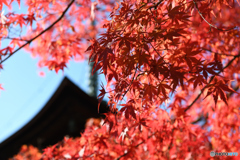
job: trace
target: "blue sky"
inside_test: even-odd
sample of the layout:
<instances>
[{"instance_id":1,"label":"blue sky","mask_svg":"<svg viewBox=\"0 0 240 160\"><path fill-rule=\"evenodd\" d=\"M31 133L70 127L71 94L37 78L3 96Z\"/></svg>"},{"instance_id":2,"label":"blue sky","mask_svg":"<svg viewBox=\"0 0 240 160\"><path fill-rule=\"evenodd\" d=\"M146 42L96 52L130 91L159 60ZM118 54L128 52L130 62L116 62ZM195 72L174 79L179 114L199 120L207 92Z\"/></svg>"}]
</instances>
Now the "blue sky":
<instances>
[{"instance_id":1,"label":"blue sky","mask_svg":"<svg viewBox=\"0 0 240 160\"><path fill-rule=\"evenodd\" d=\"M87 93L88 89L88 80L89 76L87 71L89 70L88 63L87 61L80 62L76 62L72 61L68 64L66 69L62 72L60 71L57 75L55 71L50 71L47 69L40 69L37 65L38 59L31 57L30 53L26 53L24 50L20 50L3 64L4 69L0 71L0 83L4 89L4 91L0 90L0 143L24 126L28 122L37 114L51 97L65 76L67 76L74 83ZM45 76L43 77L39 76L39 71L45 71ZM13 9L19 11L19 7L15 2ZM21 10L26 9L21 1ZM5 13L7 15L8 9L4 6ZM100 81L104 81L103 75L101 76Z\"/></svg>"},{"instance_id":2,"label":"blue sky","mask_svg":"<svg viewBox=\"0 0 240 160\"><path fill-rule=\"evenodd\" d=\"M45 77L40 77L38 73L40 70L37 66L37 59L33 59L29 54L21 50L9 59L4 63L4 69L0 73L0 82L5 90L0 92L0 142L1 142L22 127L37 114L51 97L61 82L65 75L84 91L87 92L88 90L88 78L89 76L87 70L89 71L88 62L75 62L73 61L68 64L68 68L64 70L64 74L60 71L57 75L54 71L50 71L44 68L45 73ZM103 76L101 76L101 80L104 80Z\"/></svg>"}]
</instances>

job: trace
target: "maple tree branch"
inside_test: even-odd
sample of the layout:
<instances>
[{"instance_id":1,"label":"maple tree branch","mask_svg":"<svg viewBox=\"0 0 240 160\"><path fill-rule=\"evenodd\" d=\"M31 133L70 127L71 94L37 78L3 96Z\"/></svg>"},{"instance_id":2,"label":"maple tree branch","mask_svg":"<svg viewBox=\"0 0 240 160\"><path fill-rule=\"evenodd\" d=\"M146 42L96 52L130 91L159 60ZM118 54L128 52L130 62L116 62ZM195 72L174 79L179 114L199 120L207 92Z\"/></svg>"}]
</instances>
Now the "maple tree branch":
<instances>
[{"instance_id":1,"label":"maple tree branch","mask_svg":"<svg viewBox=\"0 0 240 160\"><path fill-rule=\"evenodd\" d=\"M208 118L208 113L205 114L207 115L202 114L194 121L191 122L191 124L195 124L203 120L205 121L203 125L202 125L203 127L206 123Z\"/></svg>"},{"instance_id":2,"label":"maple tree branch","mask_svg":"<svg viewBox=\"0 0 240 160\"><path fill-rule=\"evenodd\" d=\"M155 4L156 3L152 3L155 5L149 7L147 10L150 10L152 13L151 9L154 8L156 10L159 5L164 1L162 0L160 0L160 1Z\"/></svg>"},{"instance_id":3,"label":"maple tree branch","mask_svg":"<svg viewBox=\"0 0 240 160\"><path fill-rule=\"evenodd\" d=\"M153 43L149 42L151 46L154 50L159 56L160 57L162 57L160 54L152 44ZM165 61L163 58L163 62L169 66L170 65L166 62ZM148 50L149 54L151 53L149 52ZM144 36L144 38L145 38L145 37Z\"/></svg>"},{"instance_id":4,"label":"maple tree branch","mask_svg":"<svg viewBox=\"0 0 240 160\"><path fill-rule=\"evenodd\" d=\"M154 5L149 7L150 8L146 9L151 11L151 7L152 8L156 9L163 1L164 0L161 0L155 4L154 2ZM143 5L138 8L139 9L134 10L130 18L131 19L132 19L134 14L133 13L138 12L136 11L141 11L142 8L148 5L146 4L148 3L144 3ZM120 35L121 34L124 34L122 33L121 32L124 32L127 27L127 25L120 31Z\"/></svg>"},{"instance_id":5,"label":"maple tree branch","mask_svg":"<svg viewBox=\"0 0 240 160\"><path fill-rule=\"evenodd\" d=\"M15 40L28 42L28 40L26 40L19 38L5 37L0 37L2 39L6 39Z\"/></svg>"},{"instance_id":6,"label":"maple tree branch","mask_svg":"<svg viewBox=\"0 0 240 160\"><path fill-rule=\"evenodd\" d=\"M130 153L128 152L124 153L123 155L121 155L117 158L114 160L119 160L128 154ZM139 143L135 146L134 147L136 148L145 142L143 141ZM154 133L150 135L149 134L148 139L152 137L155 133Z\"/></svg>"},{"instance_id":7,"label":"maple tree branch","mask_svg":"<svg viewBox=\"0 0 240 160\"><path fill-rule=\"evenodd\" d=\"M27 45L29 44L30 46L30 43L39 37L50 29L61 20L64 16L75 0L72 0L68 5L64 11L62 13L60 17L47 28L41 32L36 36L28 41L23 45L14 51L8 56L3 60L0 62L1 65L3 62L4 62L17 52L23 48Z\"/></svg>"},{"instance_id":8,"label":"maple tree branch","mask_svg":"<svg viewBox=\"0 0 240 160\"><path fill-rule=\"evenodd\" d=\"M168 151L169 150L173 147L173 137L175 130L175 128L173 128L171 134L172 138L168 147Z\"/></svg>"},{"instance_id":9,"label":"maple tree branch","mask_svg":"<svg viewBox=\"0 0 240 160\"><path fill-rule=\"evenodd\" d=\"M136 66L135 71L135 72L131 81L129 85L128 84L128 88L123 95L121 100L121 102L129 90L135 78L138 66Z\"/></svg>"},{"instance_id":10,"label":"maple tree branch","mask_svg":"<svg viewBox=\"0 0 240 160\"><path fill-rule=\"evenodd\" d=\"M117 158L116 160L119 160L128 154L130 152L127 152ZM136 148L145 142L143 141L141 142L135 146Z\"/></svg>"},{"instance_id":11,"label":"maple tree branch","mask_svg":"<svg viewBox=\"0 0 240 160\"><path fill-rule=\"evenodd\" d=\"M204 120L204 116L202 115L200 116L195 120L191 122L191 124L195 124L203 120Z\"/></svg>"},{"instance_id":12,"label":"maple tree branch","mask_svg":"<svg viewBox=\"0 0 240 160\"><path fill-rule=\"evenodd\" d=\"M156 9L163 1L164 0L160 0L160 1L156 3L152 3L155 5L149 7L147 10L151 10L152 8ZM146 6L147 6L147 3L144 3L140 8L136 10L136 11L139 10L140 12L140 9L141 9Z\"/></svg>"},{"instance_id":13,"label":"maple tree branch","mask_svg":"<svg viewBox=\"0 0 240 160\"><path fill-rule=\"evenodd\" d=\"M224 54L216 52L213 52L212 50L204 48L201 48L204 50L210 52L215 53L219 55L226 56L232 56L233 57L237 55L229 54Z\"/></svg>"},{"instance_id":14,"label":"maple tree branch","mask_svg":"<svg viewBox=\"0 0 240 160\"><path fill-rule=\"evenodd\" d=\"M212 27L220 31L228 31L232 30L236 28L236 26L232 28L228 29L221 29L213 25L206 20L200 11L196 2L194 1L196 0L193 0L193 2L199 14L206 23L210 26L210 30L208 31L211 31L211 27Z\"/></svg>"},{"instance_id":15,"label":"maple tree branch","mask_svg":"<svg viewBox=\"0 0 240 160\"><path fill-rule=\"evenodd\" d=\"M151 46L154 50L159 55L160 58L161 56L160 54L152 44L151 42L149 42ZM149 52L149 51L148 51ZM150 54L150 53L149 54Z\"/></svg>"},{"instance_id":16,"label":"maple tree branch","mask_svg":"<svg viewBox=\"0 0 240 160\"><path fill-rule=\"evenodd\" d=\"M227 98L230 98L233 94L235 92L230 92L232 93L227 94ZM235 91L237 91L238 90L240 86L237 86L232 89Z\"/></svg>"},{"instance_id":17,"label":"maple tree branch","mask_svg":"<svg viewBox=\"0 0 240 160\"><path fill-rule=\"evenodd\" d=\"M204 114L206 115L202 114L196 119L196 120L191 122L191 124L195 124L203 120L204 120L204 124L201 126L204 127L206 125L208 117L208 113ZM227 97L228 98L233 95L234 92L232 92L228 94ZM235 86L233 90L236 91L239 89L239 86L236 86L236 88Z\"/></svg>"},{"instance_id":18,"label":"maple tree branch","mask_svg":"<svg viewBox=\"0 0 240 160\"><path fill-rule=\"evenodd\" d=\"M207 87L209 85L204 86L206 87L203 87L198 95L191 104L187 106L184 110L184 112L185 112L190 109L193 105L200 97L203 92ZM218 74L222 72L223 72L223 70L227 68L227 67L231 65L236 58L240 57L240 54L235 56L234 57L231 61L229 61L225 67L224 67L222 71L219 71ZM210 79L208 83L209 84L211 83L215 76L214 74Z\"/></svg>"}]
</instances>

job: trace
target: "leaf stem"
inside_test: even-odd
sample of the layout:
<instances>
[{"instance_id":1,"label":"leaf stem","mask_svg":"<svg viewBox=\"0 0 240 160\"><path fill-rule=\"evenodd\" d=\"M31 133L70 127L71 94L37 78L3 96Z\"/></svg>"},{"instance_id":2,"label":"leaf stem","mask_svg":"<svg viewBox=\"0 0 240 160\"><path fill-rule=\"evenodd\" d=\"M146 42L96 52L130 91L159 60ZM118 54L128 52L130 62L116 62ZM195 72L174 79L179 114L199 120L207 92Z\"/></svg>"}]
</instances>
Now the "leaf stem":
<instances>
[{"instance_id":1,"label":"leaf stem","mask_svg":"<svg viewBox=\"0 0 240 160\"><path fill-rule=\"evenodd\" d=\"M59 18L47 28L41 32L36 36L33 38L29 40L24 44L20 47L18 48L9 55L4 59L0 62L0 64L1 64L11 57L12 56L17 52L26 46L39 37L43 34L50 29L61 20L64 16L75 0L72 0L68 5L66 9L64 10Z\"/></svg>"},{"instance_id":2,"label":"leaf stem","mask_svg":"<svg viewBox=\"0 0 240 160\"><path fill-rule=\"evenodd\" d=\"M232 28L228 29L221 29L213 25L206 20L200 11L196 2L194 1L196 0L193 0L193 2L199 14L206 23L210 26L210 30L211 30L211 26L212 27L220 31L228 31L232 30L236 28L236 26Z\"/></svg>"},{"instance_id":3,"label":"leaf stem","mask_svg":"<svg viewBox=\"0 0 240 160\"><path fill-rule=\"evenodd\" d=\"M207 84L204 88L203 87L201 91L191 104L187 106L184 110L184 112L185 112L190 109L193 105L200 97L203 92L207 87L208 86ZM225 69L232 64L235 59L239 57L240 57L240 53L239 55L234 56L234 58L230 61L228 63L223 69L222 71L219 71L218 74L222 72L223 72L224 68ZM215 76L216 75L212 76L208 83L209 85L211 83Z\"/></svg>"}]
</instances>

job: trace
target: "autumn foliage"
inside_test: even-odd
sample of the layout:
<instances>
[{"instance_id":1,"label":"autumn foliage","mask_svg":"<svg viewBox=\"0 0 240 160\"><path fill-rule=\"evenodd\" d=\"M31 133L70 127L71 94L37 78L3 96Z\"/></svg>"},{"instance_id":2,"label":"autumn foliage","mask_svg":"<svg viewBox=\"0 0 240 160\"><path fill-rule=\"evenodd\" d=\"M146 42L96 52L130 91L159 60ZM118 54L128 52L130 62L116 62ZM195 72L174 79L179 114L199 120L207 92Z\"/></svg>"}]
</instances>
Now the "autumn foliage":
<instances>
[{"instance_id":1,"label":"autumn foliage","mask_svg":"<svg viewBox=\"0 0 240 160\"><path fill-rule=\"evenodd\" d=\"M80 138L66 138L61 142L42 150L41 159L117 159L184 159L188 160L195 159L210 159L210 151L223 152L240 152L240 97L239 93L240 77L240 6L238 0L125 0L121 1L99 0L94 2L89 0L53 0L37 1L28 0L20 2L29 6L25 14L17 14L10 12L1 16L1 40L10 40L10 45L0 50L1 64L23 47L34 56L40 57L39 66L46 67L57 72L64 69L69 61L87 58L94 63L93 73L97 71L105 75L107 86L101 86L99 102L107 95L111 111L101 123L88 126ZM35 152L25 146L13 159L39 159L39 152ZM30 28L23 37L10 37L14 27L26 27ZM0 6L5 5L11 7L12 0L0 0ZM239 156L229 157L216 157L217 158L239 159ZM34 158L28 158L29 153Z\"/></svg>"}]
</instances>

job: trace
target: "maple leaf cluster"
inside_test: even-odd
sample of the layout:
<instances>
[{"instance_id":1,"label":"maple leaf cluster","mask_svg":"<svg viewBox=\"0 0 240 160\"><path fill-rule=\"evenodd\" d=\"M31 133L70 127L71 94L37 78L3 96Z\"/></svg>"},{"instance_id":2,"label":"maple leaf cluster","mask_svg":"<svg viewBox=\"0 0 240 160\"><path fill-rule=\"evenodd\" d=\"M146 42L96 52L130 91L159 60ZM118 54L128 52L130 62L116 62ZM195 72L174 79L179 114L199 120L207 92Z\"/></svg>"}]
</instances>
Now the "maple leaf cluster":
<instances>
[{"instance_id":1,"label":"maple leaf cluster","mask_svg":"<svg viewBox=\"0 0 240 160\"><path fill-rule=\"evenodd\" d=\"M19 153L9 160L21 160L26 159L37 160L41 159L42 155L42 153L35 147L31 145L27 146L28 145L23 145L20 150Z\"/></svg>"},{"instance_id":2,"label":"maple leaf cluster","mask_svg":"<svg viewBox=\"0 0 240 160\"><path fill-rule=\"evenodd\" d=\"M107 86L101 86L99 103L106 95L109 99L108 105L111 111L107 114L102 125L88 126L80 138L66 138L61 142L43 150L41 159L188 159L210 159L210 151L223 152L240 152L240 116L239 112L240 98L239 94L240 76L240 23L239 18L240 6L236 0L217 0L213 1L203 0L125 0L117 2L106 0L100 0L93 3L89 0L74 0L70 1L60 0L34 1L27 0L28 13L20 16L9 12L6 23L1 28L1 35L3 40L8 38L9 28L15 25L23 26L28 25L33 27L33 20L36 28L31 30L21 39L13 38L10 45L0 51L1 63L18 51L19 49L14 50L16 45L29 51L34 55L40 57L39 66L46 66L56 71L64 69L71 58L76 59L89 56L89 61L94 63L93 72L100 71L105 77L107 81ZM90 39L88 48L86 39ZM6 0L0 3L8 4ZM94 39L97 35L100 38Z\"/></svg>"}]
</instances>

